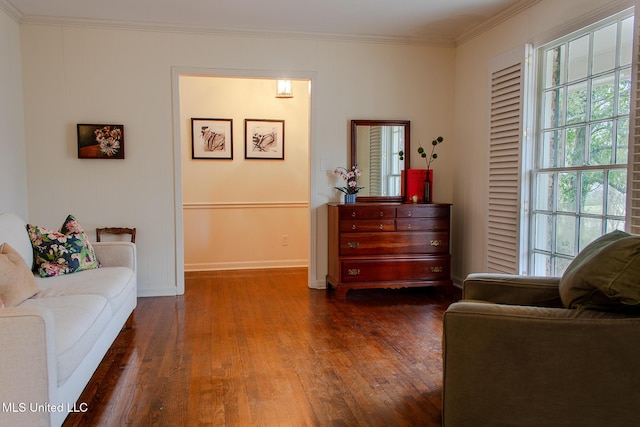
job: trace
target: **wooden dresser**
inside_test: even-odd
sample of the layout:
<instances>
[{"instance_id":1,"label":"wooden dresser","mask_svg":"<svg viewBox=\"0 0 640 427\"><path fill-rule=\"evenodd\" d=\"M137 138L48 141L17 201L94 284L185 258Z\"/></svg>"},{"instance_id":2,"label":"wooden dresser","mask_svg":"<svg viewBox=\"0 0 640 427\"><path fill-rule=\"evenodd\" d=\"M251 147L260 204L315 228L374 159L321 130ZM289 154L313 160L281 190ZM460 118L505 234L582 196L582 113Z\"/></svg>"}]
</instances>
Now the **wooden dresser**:
<instances>
[{"instance_id":1,"label":"wooden dresser","mask_svg":"<svg viewBox=\"0 0 640 427\"><path fill-rule=\"evenodd\" d=\"M327 284L335 289L336 297L342 299L350 289L376 288L394 288L451 285L450 270L449 236L450 228L450 204L357 203L355 204L328 204L328 267Z\"/></svg>"}]
</instances>

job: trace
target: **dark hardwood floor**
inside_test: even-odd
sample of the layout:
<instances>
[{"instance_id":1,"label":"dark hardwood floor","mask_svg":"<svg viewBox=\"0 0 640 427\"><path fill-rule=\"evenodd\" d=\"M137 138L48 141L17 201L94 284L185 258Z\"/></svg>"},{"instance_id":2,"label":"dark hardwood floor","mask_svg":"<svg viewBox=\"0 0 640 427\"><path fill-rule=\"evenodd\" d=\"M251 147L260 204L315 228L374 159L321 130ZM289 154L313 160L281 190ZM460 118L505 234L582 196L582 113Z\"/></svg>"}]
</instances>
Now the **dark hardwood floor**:
<instances>
[{"instance_id":1,"label":"dark hardwood floor","mask_svg":"<svg viewBox=\"0 0 640 427\"><path fill-rule=\"evenodd\" d=\"M439 426L441 418L442 361L441 354L442 316L449 304L460 297L458 291L447 293L438 288L350 291L346 300L336 300L330 291L308 289L306 269L263 270L187 273L184 296L139 298L132 329L122 331L78 401L88 405L88 412L70 414L65 426L349 426Z\"/></svg>"}]
</instances>

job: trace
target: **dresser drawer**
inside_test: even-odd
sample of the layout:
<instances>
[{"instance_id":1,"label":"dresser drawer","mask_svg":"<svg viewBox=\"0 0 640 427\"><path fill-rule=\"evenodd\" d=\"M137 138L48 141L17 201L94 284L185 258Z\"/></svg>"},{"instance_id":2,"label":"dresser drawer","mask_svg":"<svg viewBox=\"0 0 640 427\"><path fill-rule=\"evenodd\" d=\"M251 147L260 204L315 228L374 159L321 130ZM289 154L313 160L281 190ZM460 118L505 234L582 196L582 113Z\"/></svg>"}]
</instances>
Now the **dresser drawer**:
<instances>
[{"instance_id":1,"label":"dresser drawer","mask_svg":"<svg viewBox=\"0 0 640 427\"><path fill-rule=\"evenodd\" d=\"M449 218L398 218L396 221L396 229L399 231L423 231L427 230L432 231L449 231Z\"/></svg>"},{"instance_id":2,"label":"dresser drawer","mask_svg":"<svg viewBox=\"0 0 640 427\"><path fill-rule=\"evenodd\" d=\"M350 206L345 205L340 207L339 214L340 220L345 220L349 219L353 220L374 219L395 218L396 214L396 207L392 206L379 206L381 205L371 206L362 205L360 206L356 205Z\"/></svg>"},{"instance_id":3,"label":"dresser drawer","mask_svg":"<svg viewBox=\"0 0 640 427\"><path fill-rule=\"evenodd\" d=\"M364 232L395 231L396 227L394 219L381 219L379 220L344 220L340 222L340 231L345 232Z\"/></svg>"},{"instance_id":4,"label":"dresser drawer","mask_svg":"<svg viewBox=\"0 0 640 427\"><path fill-rule=\"evenodd\" d=\"M448 205L428 205L406 205L398 206L396 214L398 218L449 218L450 209Z\"/></svg>"},{"instance_id":5,"label":"dresser drawer","mask_svg":"<svg viewBox=\"0 0 640 427\"><path fill-rule=\"evenodd\" d=\"M341 270L342 274L341 281L350 283L359 282L409 281L418 280L431 281L442 280L449 280L450 270L450 255L427 257L419 259L377 259L355 260L344 260L341 264Z\"/></svg>"},{"instance_id":6,"label":"dresser drawer","mask_svg":"<svg viewBox=\"0 0 640 427\"><path fill-rule=\"evenodd\" d=\"M449 253L449 232L408 232L382 233L344 233L340 235L339 245L340 255L345 256L374 255L422 254L441 253Z\"/></svg>"}]
</instances>

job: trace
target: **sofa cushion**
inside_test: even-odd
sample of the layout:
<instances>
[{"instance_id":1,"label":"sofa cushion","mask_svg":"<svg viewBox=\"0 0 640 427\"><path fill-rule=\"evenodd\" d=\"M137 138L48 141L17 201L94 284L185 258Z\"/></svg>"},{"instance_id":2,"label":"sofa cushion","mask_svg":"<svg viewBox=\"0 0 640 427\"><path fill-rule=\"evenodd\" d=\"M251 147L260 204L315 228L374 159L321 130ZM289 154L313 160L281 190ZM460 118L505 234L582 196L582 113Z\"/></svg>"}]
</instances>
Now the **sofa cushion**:
<instances>
[{"instance_id":1,"label":"sofa cushion","mask_svg":"<svg viewBox=\"0 0 640 427\"><path fill-rule=\"evenodd\" d=\"M59 232L35 225L27 224L27 230L33 247L36 271L42 277L56 276L100 267L93 248L89 241L88 236L84 232L73 216L69 215L65 221Z\"/></svg>"},{"instance_id":2,"label":"sofa cushion","mask_svg":"<svg viewBox=\"0 0 640 427\"><path fill-rule=\"evenodd\" d=\"M636 236L620 231L614 231L603 236L593 242L583 249L568 267L560 280L560 292L563 303L567 308L593 309L619 312L640 311L640 236Z\"/></svg>"},{"instance_id":3,"label":"sofa cushion","mask_svg":"<svg viewBox=\"0 0 640 427\"><path fill-rule=\"evenodd\" d=\"M7 243L0 244L0 298L6 307L12 307L17 305L36 294L38 291L38 287L33 275L29 268L20 254Z\"/></svg>"},{"instance_id":4,"label":"sofa cushion","mask_svg":"<svg viewBox=\"0 0 640 427\"><path fill-rule=\"evenodd\" d=\"M69 295L47 298L33 298L23 302L22 306L47 308L53 315L55 335L55 351L57 362L57 382L59 386L65 383L102 335L113 315L111 308L104 297L97 295Z\"/></svg>"},{"instance_id":5,"label":"sofa cushion","mask_svg":"<svg viewBox=\"0 0 640 427\"><path fill-rule=\"evenodd\" d=\"M131 281L135 280L135 272L129 268L123 267L104 267L102 268L77 272L71 275L43 278L36 278L40 291L34 298L46 298L70 295L91 294L100 295L108 300L114 312L121 306L128 295Z\"/></svg>"}]
</instances>

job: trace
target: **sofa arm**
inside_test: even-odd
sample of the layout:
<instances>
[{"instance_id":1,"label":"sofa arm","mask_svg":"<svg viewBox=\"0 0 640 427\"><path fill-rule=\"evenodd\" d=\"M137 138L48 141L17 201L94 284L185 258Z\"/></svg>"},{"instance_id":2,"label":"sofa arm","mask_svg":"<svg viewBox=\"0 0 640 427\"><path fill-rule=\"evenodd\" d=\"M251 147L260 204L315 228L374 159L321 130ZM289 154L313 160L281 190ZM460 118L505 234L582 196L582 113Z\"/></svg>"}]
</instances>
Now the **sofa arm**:
<instances>
[{"instance_id":1,"label":"sofa arm","mask_svg":"<svg viewBox=\"0 0 640 427\"><path fill-rule=\"evenodd\" d=\"M105 267L128 267L135 271L136 271L136 248L135 244L128 242L91 242L97 258L101 265Z\"/></svg>"},{"instance_id":2,"label":"sofa arm","mask_svg":"<svg viewBox=\"0 0 640 427\"><path fill-rule=\"evenodd\" d=\"M54 320L52 313L45 309L37 307L14 307L0 309L0 377L0 401L4 405L0 413L0 425L22 426L49 425L49 414L45 411L34 411L30 404L60 404L56 401L57 395L57 369L55 353Z\"/></svg>"},{"instance_id":3,"label":"sofa arm","mask_svg":"<svg viewBox=\"0 0 640 427\"><path fill-rule=\"evenodd\" d=\"M552 307L563 307L559 292L560 277L520 276L516 275L496 274L477 273L468 275L464 282L462 298L468 300L486 301L501 304Z\"/></svg>"},{"instance_id":4,"label":"sofa arm","mask_svg":"<svg viewBox=\"0 0 640 427\"><path fill-rule=\"evenodd\" d=\"M598 426L608 425L623 426L637 425L640 414L640 407L635 403L640 401L640 368L637 362L640 358L640 346L636 340L640 331L640 319L599 312L534 307L512 306L471 302L459 302L451 305L445 313L443 328L443 427L482 425L555 426L563 425Z\"/></svg>"}]
</instances>

